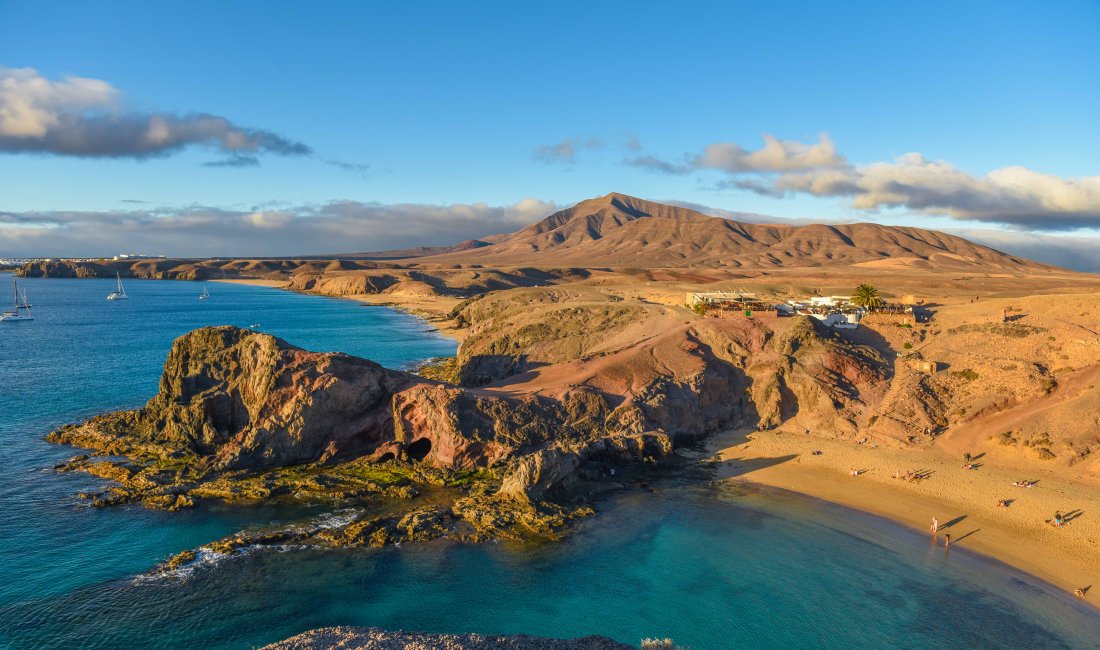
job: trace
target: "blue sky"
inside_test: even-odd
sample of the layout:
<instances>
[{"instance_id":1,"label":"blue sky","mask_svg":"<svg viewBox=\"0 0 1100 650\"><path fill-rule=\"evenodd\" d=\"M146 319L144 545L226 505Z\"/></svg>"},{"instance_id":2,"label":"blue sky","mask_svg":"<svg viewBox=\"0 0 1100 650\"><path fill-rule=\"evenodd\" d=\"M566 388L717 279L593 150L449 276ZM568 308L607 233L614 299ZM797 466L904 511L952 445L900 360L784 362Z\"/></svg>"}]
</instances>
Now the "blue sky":
<instances>
[{"instance_id":1,"label":"blue sky","mask_svg":"<svg viewBox=\"0 0 1100 650\"><path fill-rule=\"evenodd\" d=\"M15 226L0 225L0 254L61 254L74 219L51 220L44 215L62 212L97 213L97 229L112 228L111 213L143 225L116 235L137 240L158 227L155 218L203 209L220 216L202 224L272 211L263 241L246 235L237 254L311 252L276 236L279 219L328 219L327 205L487 205L498 213L465 220L468 228L510 226L541 211L612 191L791 219L863 221L1036 233L1078 242L1100 228L1100 119L1100 3L896 3L535 3L0 2L0 67L23 70L20 79L60 84L69 76L100 81L113 91L110 108L66 105L57 110L181 116L200 112L307 147L311 154L286 154L275 147L244 151L250 166L210 168L202 163L235 158L241 151L197 137L156 156L75 153L21 137L5 149L0 95L0 209ZM752 161L706 163L707 146L726 143L752 153L771 134L787 155L820 142L825 133L838 161L821 167ZM341 220L354 247L401 245L415 233L392 237L355 219L380 219L377 212ZM215 254L180 227L148 242L175 254ZM427 244L465 233L440 214L418 231ZM928 199L925 186L895 196L884 189L900 174L918 173L920 183L936 185L937 198ZM987 173L1017 166L1028 170L988 184ZM924 157L900 170L889 166L912 151ZM845 180L821 185L821 173L844 170ZM967 177L945 193L942 180L957 171ZM642 157L666 166L635 164Z\"/></svg>"}]
</instances>

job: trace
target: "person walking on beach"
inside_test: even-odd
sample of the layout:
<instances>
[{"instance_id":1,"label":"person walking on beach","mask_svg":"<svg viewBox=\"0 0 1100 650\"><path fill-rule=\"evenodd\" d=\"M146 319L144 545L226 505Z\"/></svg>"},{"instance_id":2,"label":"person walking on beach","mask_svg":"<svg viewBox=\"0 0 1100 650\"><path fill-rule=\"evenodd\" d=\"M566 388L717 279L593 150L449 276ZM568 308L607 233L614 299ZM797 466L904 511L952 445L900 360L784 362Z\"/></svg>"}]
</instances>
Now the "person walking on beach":
<instances>
[{"instance_id":1,"label":"person walking on beach","mask_svg":"<svg viewBox=\"0 0 1100 650\"><path fill-rule=\"evenodd\" d=\"M946 530L945 535L945 548L949 548L950 544L950 532Z\"/></svg>"},{"instance_id":2,"label":"person walking on beach","mask_svg":"<svg viewBox=\"0 0 1100 650\"><path fill-rule=\"evenodd\" d=\"M938 532L938 519L933 515L931 522L930 530L933 536L936 536Z\"/></svg>"}]
</instances>

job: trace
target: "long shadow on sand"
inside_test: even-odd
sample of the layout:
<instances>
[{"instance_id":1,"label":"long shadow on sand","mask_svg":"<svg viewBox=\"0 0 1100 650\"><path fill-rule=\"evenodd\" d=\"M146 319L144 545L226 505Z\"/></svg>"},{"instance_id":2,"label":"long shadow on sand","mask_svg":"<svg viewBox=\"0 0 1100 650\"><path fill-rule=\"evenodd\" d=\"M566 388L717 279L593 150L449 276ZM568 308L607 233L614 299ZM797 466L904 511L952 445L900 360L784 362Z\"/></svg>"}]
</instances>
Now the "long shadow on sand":
<instances>
[{"instance_id":1,"label":"long shadow on sand","mask_svg":"<svg viewBox=\"0 0 1100 650\"><path fill-rule=\"evenodd\" d=\"M975 529L962 535L951 541L953 544L957 544L968 537L980 531L980 529Z\"/></svg>"},{"instance_id":2,"label":"long shadow on sand","mask_svg":"<svg viewBox=\"0 0 1100 650\"><path fill-rule=\"evenodd\" d=\"M735 478L757 470L781 464L797 458L797 453L775 457L733 458L722 461L717 464L718 478L722 479Z\"/></svg>"},{"instance_id":3,"label":"long shadow on sand","mask_svg":"<svg viewBox=\"0 0 1100 650\"><path fill-rule=\"evenodd\" d=\"M1079 518L1084 514L1082 510L1078 509L1066 513L1063 517L1063 522L1068 523Z\"/></svg>"},{"instance_id":4,"label":"long shadow on sand","mask_svg":"<svg viewBox=\"0 0 1100 650\"><path fill-rule=\"evenodd\" d=\"M961 515L945 523L940 525L940 529L946 529L952 526L961 522L967 518L967 515Z\"/></svg>"}]
</instances>

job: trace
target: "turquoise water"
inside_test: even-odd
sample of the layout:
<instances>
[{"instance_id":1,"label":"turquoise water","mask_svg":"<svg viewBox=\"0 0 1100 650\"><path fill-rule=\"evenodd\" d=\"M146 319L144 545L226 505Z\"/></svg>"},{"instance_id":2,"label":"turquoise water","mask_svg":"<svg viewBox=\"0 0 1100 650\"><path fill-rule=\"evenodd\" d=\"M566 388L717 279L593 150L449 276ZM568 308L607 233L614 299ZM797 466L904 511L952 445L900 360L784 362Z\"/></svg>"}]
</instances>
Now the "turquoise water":
<instances>
[{"instance_id":1,"label":"turquoise water","mask_svg":"<svg viewBox=\"0 0 1100 650\"><path fill-rule=\"evenodd\" d=\"M351 624L451 632L471 631L569 636L601 633L635 644L643 636L669 636L693 648L1100 648L1100 615L1039 582L959 548L931 547L924 537L873 517L782 492L744 492L685 481L657 484L657 492L623 492L598 504L600 513L564 543L537 546L432 544L354 551L262 550L200 568L184 579L146 580L139 574L173 552L198 545L245 526L297 517L304 511L261 507L206 507L178 514L133 508L95 509L82 506L73 494L98 482L88 477L57 474L48 468L74 452L41 441L52 427L105 409L137 406L155 391L161 364L173 337L201 324L255 324L304 348L353 352L396 368L454 351L454 344L427 331L421 322L390 310L260 288L211 284L212 300L196 301L199 285L180 282L129 282L130 302L111 304L103 300L112 283L92 280L27 280L38 321L0 326L0 647L191 648L248 648L321 625Z\"/></svg>"}]
</instances>

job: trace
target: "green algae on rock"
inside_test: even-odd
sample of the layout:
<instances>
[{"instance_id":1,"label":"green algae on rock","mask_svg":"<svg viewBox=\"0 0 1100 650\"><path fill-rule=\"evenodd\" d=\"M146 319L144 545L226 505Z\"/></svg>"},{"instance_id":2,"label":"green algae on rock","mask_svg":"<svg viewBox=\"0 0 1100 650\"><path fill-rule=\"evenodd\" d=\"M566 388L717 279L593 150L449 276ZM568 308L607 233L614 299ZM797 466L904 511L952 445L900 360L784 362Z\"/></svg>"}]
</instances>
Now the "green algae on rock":
<instances>
[{"instance_id":1,"label":"green algae on rock","mask_svg":"<svg viewBox=\"0 0 1100 650\"><path fill-rule=\"evenodd\" d=\"M483 396L346 355L307 352L268 335L229 326L199 329L176 340L168 357L157 394L142 409L99 415L81 424L65 426L47 436L49 441L94 450L56 466L58 471L82 471L113 483L99 492L86 495L96 507L127 504L170 510L194 507L207 500L242 503L278 500L328 503L357 513L341 526L299 524L272 531L244 531L207 545L211 552L227 553L244 546L287 543L333 546L379 545L440 538L474 541L558 536L571 521L592 513L586 506L555 503L556 491L572 485L560 468L575 469L589 449L600 445L600 417L607 413L598 400L591 409L592 397L575 396L563 401ZM615 457L616 444L607 443L608 462L664 461L671 445L638 446ZM522 461L532 454L549 454L559 459L556 472L544 461ZM191 550L168 561L168 571L196 558ZM558 451L540 450L549 443Z\"/></svg>"}]
</instances>

